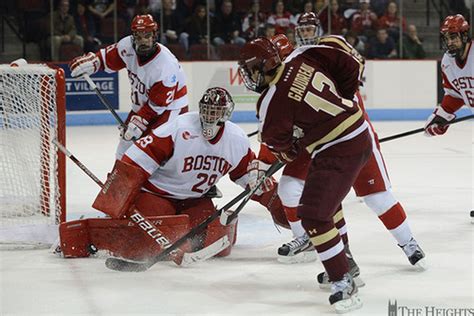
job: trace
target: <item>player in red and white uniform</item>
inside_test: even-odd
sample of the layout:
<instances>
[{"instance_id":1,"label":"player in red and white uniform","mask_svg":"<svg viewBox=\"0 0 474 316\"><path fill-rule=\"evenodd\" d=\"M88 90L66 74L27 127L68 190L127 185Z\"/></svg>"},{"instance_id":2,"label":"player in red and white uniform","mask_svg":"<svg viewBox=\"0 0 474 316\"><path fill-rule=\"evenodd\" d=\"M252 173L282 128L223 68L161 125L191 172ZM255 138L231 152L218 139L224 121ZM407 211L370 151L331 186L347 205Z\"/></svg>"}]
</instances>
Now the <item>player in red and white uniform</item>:
<instances>
[{"instance_id":1,"label":"player in red and white uniform","mask_svg":"<svg viewBox=\"0 0 474 316\"><path fill-rule=\"evenodd\" d=\"M423 267L424 263L422 259L425 255L413 237L404 209L394 196L391 190L391 185L380 148L377 135L364 108L363 102L359 92L355 93L358 104L362 110L365 118L369 125L373 151L368 163L361 170L353 186L357 196L362 197L364 201L376 214L395 239L407 256L411 264ZM300 157L298 160L287 165L279 182L279 195L285 208L285 212L296 239L280 247L279 254L287 255L287 261L294 262L300 261L296 257L307 254L307 252L301 252L293 259L286 254L293 254L297 250L307 248L308 239L302 230L301 221L296 214L296 210L302 191L307 170L303 166L307 165L308 157ZM315 35L319 26L319 20L313 12L303 14L296 29L296 38L300 47L317 44L323 47L330 47L351 54L359 65L359 79L362 78L364 63L362 56L343 38L339 36L326 36L318 38ZM335 216L336 224L343 239L347 239L345 223L341 208L339 216ZM352 267L351 273L355 276L359 274L359 270L348 248L346 248ZM318 279L323 287L328 283L327 275L321 274ZM260 153L259 157L268 163L272 160ZM346 72L344 68L333 68L334 72ZM338 85L343 85L344 81Z\"/></svg>"},{"instance_id":2,"label":"player in red and white uniform","mask_svg":"<svg viewBox=\"0 0 474 316\"><path fill-rule=\"evenodd\" d=\"M344 249L345 244L336 228L334 218L341 206L341 202L349 191L360 170L366 163L372 150L367 124L356 102L343 96L352 90L352 97L359 84L358 77L358 65L349 54L330 47L306 47L294 50L282 64L277 47L267 38L258 38L243 46L239 60L239 71L247 88L261 94L257 103L257 109L261 142L267 146L279 160L288 163L295 160L303 153L311 157L303 191L297 209L297 213L331 280L332 293L328 299L338 312L345 312L362 307L362 303L357 295L357 287L353 279ZM345 67L347 72L337 74L337 78L327 70L338 65ZM345 80L347 85L339 88L334 84L341 80Z\"/></svg>"},{"instance_id":3,"label":"player in red and white uniform","mask_svg":"<svg viewBox=\"0 0 474 316\"><path fill-rule=\"evenodd\" d=\"M75 58L70 65L72 77L78 77L85 74L91 75L100 70L108 72L116 72L126 67L131 86L131 110L126 121L127 129L121 133L122 137L118 146L116 154L117 159L121 158L126 149L132 144L132 140L138 139L149 130L175 118L179 115L188 111L188 101L185 74L176 57L164 46L157 42L158 26L151 15L137 15L133 20L131 26L132 35L123 38L117 43L102 49L95 54L91 53Z\"/></svg>"},{"instance_id":4,"label":"player in red and white uniform","mask_svg":"<svg viewBox=\"0 0 474 316\"><path fill-rule=\"evenodd\" d=\"M468 23L461 14L446 17L441 26L440 31L446 51L442 59L441 64L442 82L445 94L441 103L434 111L425 124L425 135L430 136L442 135L446 132L449 126L444 124L456 118L454 113L464 105L474 108L474 54L473 41L469 35L470 28Z\"/></svg>"},{"instance_id":5,"label":"player in red and white uniform","mask_svg":"<svg viewBox=\"0 0 474 316\"><path fill-rule=\"evenodd\" d=\"M172 241L203 221L216 211L211 198L205 195L223 176L229 175L230 179L243 187L247 186L251 177L248 171L249 164L255 157L245 132L235 124L228 121L235 106L230 95L224 88L210 88L204 94L199 103L199 112L189 112L152 130L149 134L136 141L125 153L109 175L108 181L94 203L94 207L114 217L117 209L138 209L141 214L155 223L159 223ZM66 257L88 256L89 249L87 245L92 244L96 248L112 251L114 255L136 260L140 260L157 254L162 249L156 249L156 245L129 225L130 221L123 219L86 219L62 224L60 230L62 251ZM231 242L236 240L236 220L228 226L222 226L217 218L207 227L206 231L192 241L192 251L206 247L226 234ZM265 189L259 190L252 198L268 208L278 224L286 226L281 203L277 196L277 186L268 185ZM131 194L126 203L117 202L117 196L128 195L128 192L137 192ZM232 247L228 247L218 255L223 256L229 255ZM283 223L278 223L278 218L282 218ZM87 233L77 233L81 229ZM111 238L115 233L119 238Z\"/></svg>"}]
</instances>

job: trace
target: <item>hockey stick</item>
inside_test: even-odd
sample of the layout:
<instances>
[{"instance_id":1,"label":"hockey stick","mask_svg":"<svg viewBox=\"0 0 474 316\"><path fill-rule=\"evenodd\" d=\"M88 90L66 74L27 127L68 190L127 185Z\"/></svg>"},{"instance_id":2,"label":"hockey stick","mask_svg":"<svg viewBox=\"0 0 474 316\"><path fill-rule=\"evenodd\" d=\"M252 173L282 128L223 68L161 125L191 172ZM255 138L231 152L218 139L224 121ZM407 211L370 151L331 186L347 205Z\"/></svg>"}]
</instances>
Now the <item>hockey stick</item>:
<instances>
[{"instance_id":1,"label":"hockey stick","mask_svg":"<svg viewBox=\"0 0 474 316\"><path fill-rule=\"evenodd\" d=\"M258 130L255 131L248 134L247 133L247 137L251 137L257 134L258 134Z\"/></svg>"},{"instance_id":2,"label":"hockey stick","mask_svg":"<svg viewBox=\"0 0 474 316\"><path fill-rule=\"evenodd\" d=\"M124 132L127 128L126 124L125 124L115 110L104 96L97 87L88 74L84 74L83 77L88 83L90 87L96 94L100 100L103 105L109 110L119 124L124 130Z\"/></svg>"},{"instance_id":3,"label":"hockey stick","mask_svg":"<svg viewBox=\"0 0 474 316\"><path fill-rule=\"evenodd\" d=\"M265 175L260 179L255 188L254 187L240 204L235 211L226 210L222 212L220 219L220 223L223 225L229 225L238 215L243 208L259 188L264 182L267 178L271 176L285 164L278 161L273 163L265 173Z\"/></svg>"},{"instance_id":4,"label":"hockey stick","mask_svg":"<svg viewBox=\"0 0 474 316\"><path fill-rule=\"evenodd\" d=\"M132 213L126 216L131 220L139 227L143 234L154 240L153 241L160 247L164 249L172 245L172 244L158 228L135 208L132 208ZM66 148L55 139L51 140L59 149L62 152L69 158L82 170L97 184L102 188L104 187L104 184L83 164ZM171 258L176 264L181 265L184 255L183 251L176 247L171 251L167 252Z\"/></svg>"},{"instance_id":5,"label":"hockey stick","mask_svg":"<svg viewBox=\"0 0 474 316\"><path fill-rule=\"evenodd\" d=\"M411 135L422 132L426 129L424 128L419 128L413 130L398 134L382 138L378 141L381 143L383 142L392 140ZM474 114L458 118L447 123L442 126L445 126L457 123L474 118Z\"/></svg>"},{"instance_id":6,"label":"hockey stick","mask_svg":"<svg viewBox=\"0 0 474 316\"><path fill-rule=\"evenodd\" d=\"M170 253L176 249L189 239L204 231L208 225L231 207L240 201L241 199L249 197L253 190L246 188L245 190L221 208L217 210L205 220L193 228L186 234L177 240L170 246L165 249L159 254L146 262L134 262L123 260L119 258L108 258L106 261L106 266L113 270L125 272L140 272L148 270L151 266L167 257ZM284 165L277 163L270 167L265 174L265 177L269 177L271 172L275 172ZM278 168L271 168L278 164Z\"/></svg>"}]
</instances>

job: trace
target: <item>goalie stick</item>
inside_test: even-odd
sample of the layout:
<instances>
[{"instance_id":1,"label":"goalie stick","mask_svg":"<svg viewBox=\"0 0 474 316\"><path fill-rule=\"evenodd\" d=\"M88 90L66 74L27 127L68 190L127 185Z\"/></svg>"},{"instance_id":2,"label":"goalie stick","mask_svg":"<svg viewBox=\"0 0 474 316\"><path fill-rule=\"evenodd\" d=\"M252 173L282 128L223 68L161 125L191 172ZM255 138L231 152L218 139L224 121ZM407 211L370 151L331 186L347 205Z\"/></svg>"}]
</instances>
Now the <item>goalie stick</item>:
<instances>
[{"instance_id":1,"label":"goalie stick","mask_svg":"<svg viewBox=\"0 0 474 316\"><path fill-rule=\"evenodd\" d=\"M169 253L176 249L189 239L205 230L205 228L227 210L244 198L251 196L250 193L255 191L247 188L245 190L221 208L217 210L205 220L193 228L186 234L179 239L175 241L172 245L165 249L159 254L146 262L134 262L128 261L118 258L108 258L106 261L106 266L113 270L125 272L139 272L146 271L156 263L167 257ZM265 173L265 178L270 176L284 165L279 162L275 162ZM239 206L243 207L242 202ZM263 183L262 180L259 184ZM247 203L248 199L244 202Z\"/></svg>"}]
</instances>

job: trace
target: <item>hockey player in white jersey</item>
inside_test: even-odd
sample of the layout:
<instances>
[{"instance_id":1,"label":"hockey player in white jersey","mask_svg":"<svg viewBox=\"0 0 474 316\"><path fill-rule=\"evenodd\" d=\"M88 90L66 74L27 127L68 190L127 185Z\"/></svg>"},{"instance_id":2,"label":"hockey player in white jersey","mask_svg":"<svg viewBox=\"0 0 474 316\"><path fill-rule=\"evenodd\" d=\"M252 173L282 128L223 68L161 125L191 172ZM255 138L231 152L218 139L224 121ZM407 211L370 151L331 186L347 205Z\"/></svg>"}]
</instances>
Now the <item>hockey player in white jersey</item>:
<instances>
[{"instance_id":1,"label":"hockey player in white jersey","mask_svg":"<svg viewBox=\"0 0 474 316\"><path fill-rule=\"evenodd\" d=\"M446 51L442 59L441 64L442 82L444 90L444 96L441 103L430 116L425 125L425 134L429 136L441 135L447 132L449 125L443 125L457 117L454 113L464 105L474 108L474 53L473 42L469 35L470 28L468 23L462 15L458 14L446 17L441 26L440 30L442 38Z\"/></svg>"},{"instance_id":2,"label":"hockey player in white jersey","mask_svg":"<svg viewBox=\"0 0 474 316\"><path fill-rule=\"evenodd\" d=\"M121 131L122 138L117 149L116 156L119 160L127 148L132 144L132 140L137 139L153 128L173 119L179 115L188 111L188 101L185 74L176 57L164 46L157 42L158 26L151 15L136 15L131 24L132 35L122 38L119 42L102 49L95 54L91 53L78 57L70 62L71 77L79 77L85 74L91 75L102 69L108 72L116 72L126 67L131 86L131 110L125 123L128 124L126 130Z\"/></svg>"},{"instance_id":3,"label":"hockey player in white jersey","mask_svg":"<svg viewBox=\"0 0 474 316\"><path fill-rule=\"evenodd\" d=\"M60 227L61 247L65 257L87 257L90 253L90 245L94 245L93 249L109 250L116 256L139 260L158 254L160 250L149 240L129 225L129 220L113 215L125 210L137 209L154 223L158 223L171 241L175 240L213 214L216 210L211 198L206 196L207 191L224 176L228 174L232 181L246 188L252 177L249 164L255 157L246 134L240 127L229 121L234 105L230 95L224 88L209 88L204 94L199 103L199 112L189 112L156 128L133 144L117 162L107 181L107 188L100 192L93 206L114 218L82 220L64 223ZM221 225L218 218L207 227L205 232L192 241L192 250L195 251L207 246L226 235L231 242L236 240L236 220L227 226ZM280 200L277 195L277 184L265 186L251 198L268 208L276 223L288 227ZM231 245L218 254L224 256L231 254ZM126 203L117 202L126 195Z\"/></svg>"}]
</instances>

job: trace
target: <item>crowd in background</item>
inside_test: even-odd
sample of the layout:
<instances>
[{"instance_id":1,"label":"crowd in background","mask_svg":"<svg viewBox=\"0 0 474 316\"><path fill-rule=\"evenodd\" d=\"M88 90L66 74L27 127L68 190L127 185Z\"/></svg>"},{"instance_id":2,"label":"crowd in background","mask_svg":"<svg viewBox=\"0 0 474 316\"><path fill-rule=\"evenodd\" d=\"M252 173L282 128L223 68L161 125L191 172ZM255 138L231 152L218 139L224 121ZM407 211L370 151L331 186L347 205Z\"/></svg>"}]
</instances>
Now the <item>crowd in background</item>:
<instances>
[{"instance_id":1,"label":"crowd in background","mask_svg":"<svg viewBox=\"0 0 474 316\"><path fill-rule=\"evenodd\" d=\"M53 16L53 33L49 32L50 17L43 16L48 36L37 40L42 48L44 59L59 60L77 55L83 52L95 52L101 47L114 42L114 18L115 2L117 6L117 31L120 38L130 33L130 23L135 14L151 14L160 26L159 41L170 48L177 55L178 59L194 59L191 53L199 47L206 53L208 42L211 46L214 58L231 59L236 58L238 47L258 36L270 37L276 34L285 34L295 45L295 27L302 12L317 12L321 22L320 35L335 34L343 36L364 56L370 59L384 59L395 58L418 59L425 58L425 53L415 25L408 23L404 17L400 17L397 1L389 0L244 0L219 0L209 1L210 12L208 20L206 0L116 0L56 0ZM463 1L454 1L458 5ZM70 50L64 53L64 47ZM208 33L208 22L211 29ZM398 44L403 40L403 45Z\"/></svg>"}]
</instances>

